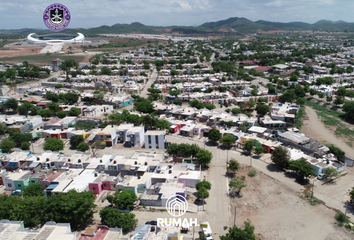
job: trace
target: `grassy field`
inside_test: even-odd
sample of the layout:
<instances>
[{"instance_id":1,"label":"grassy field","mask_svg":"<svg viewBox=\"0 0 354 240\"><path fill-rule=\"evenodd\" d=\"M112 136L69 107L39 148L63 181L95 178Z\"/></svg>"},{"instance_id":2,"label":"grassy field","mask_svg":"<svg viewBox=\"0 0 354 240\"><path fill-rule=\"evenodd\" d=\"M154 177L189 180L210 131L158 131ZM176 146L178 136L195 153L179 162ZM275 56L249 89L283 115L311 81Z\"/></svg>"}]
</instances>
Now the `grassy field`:
<instances>
[{"instance_id":1,"label":"grassy field","mask_svg":"<svg viewBox=\"0 0 354 240\"><path fill-rule=\"evenodd\" d=\"M59 58L63 60L69 59L73 59L77 62L81 62L84 58L86 56L82 55L82 56L62 54L46 54L42 55L21 56L9 58L0 58L1 62L6 63L16 63L26 61L30 64L47 65L51 65L53 60L57 58Z\"/></svg>"}]
</instances>

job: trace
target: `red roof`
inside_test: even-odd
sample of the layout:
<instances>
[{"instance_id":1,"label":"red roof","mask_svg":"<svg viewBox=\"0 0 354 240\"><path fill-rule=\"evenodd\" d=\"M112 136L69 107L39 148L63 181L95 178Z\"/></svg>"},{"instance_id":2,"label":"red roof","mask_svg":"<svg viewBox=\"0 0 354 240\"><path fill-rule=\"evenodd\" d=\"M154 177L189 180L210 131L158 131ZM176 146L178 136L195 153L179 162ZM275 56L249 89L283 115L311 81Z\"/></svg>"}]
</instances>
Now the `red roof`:
<instances>
[{"instance_id":1,"label":"red roof","mask_svg":"<svg viewBox=\"0 0 354 240\"><path fill-rule=\"evenodd\" d=\"M46 106L47 102L40 102L35 105L39 106Z\"/></svg>"}]
</instances>

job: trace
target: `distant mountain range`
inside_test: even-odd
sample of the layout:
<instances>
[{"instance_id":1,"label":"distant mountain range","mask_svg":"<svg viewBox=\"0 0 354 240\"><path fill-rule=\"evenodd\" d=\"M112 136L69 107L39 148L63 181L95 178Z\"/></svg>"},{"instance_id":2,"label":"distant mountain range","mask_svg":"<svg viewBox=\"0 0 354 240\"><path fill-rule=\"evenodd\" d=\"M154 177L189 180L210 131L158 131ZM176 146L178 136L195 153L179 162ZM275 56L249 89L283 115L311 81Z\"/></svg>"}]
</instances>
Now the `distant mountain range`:
<instances>
[{"instance_id":1,"label":"distant mountain range","mask_svg":"<svg viewBox=\"0 0 354 240\"><path fill-rule=\"evenodd\" d=\"M175 33L184 34L203 35L207 34L226 35L262 32L275 31L318 31L341 32L354 32L354 23L349 23L341 20L337 21L321 20L313 24L301 22L292 22L286 23L266 21L262 20L254 21L244 18L233 17L228 19L214 22L207 22L199 26L190 27L186 26L171 26L167 27L151 26L147 26L141 23L137 22L129 24L117 24L110 26L104 25L99 27L87 29L67 29L62 32L69 33L80 32L88 36L93 36L98 34L115 33L134 33L157 34ZM49 33L49 31L40 29L19 29L17 30L0 30L3 33L27 34L32 32L41 33Z\"/></svg>"}]
</instances>

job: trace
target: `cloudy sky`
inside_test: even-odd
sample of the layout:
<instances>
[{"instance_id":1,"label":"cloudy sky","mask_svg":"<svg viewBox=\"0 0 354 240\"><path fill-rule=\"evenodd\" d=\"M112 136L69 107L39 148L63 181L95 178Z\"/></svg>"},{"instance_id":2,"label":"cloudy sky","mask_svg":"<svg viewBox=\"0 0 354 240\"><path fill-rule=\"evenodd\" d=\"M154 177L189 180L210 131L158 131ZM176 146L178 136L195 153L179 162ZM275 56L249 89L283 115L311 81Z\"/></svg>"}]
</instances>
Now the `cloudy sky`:
<instances>
[{"instance_id":1,"label":"cloudy sky","mask_svg":"<svg viewBox=\"0 0 354 240\"><path fill-rule=\"evenodd\" d=\"M282 22L300 21L311 23L324 19L333 21L342 20L349 22L354 22L354 1L350 0L235 0L61 0L57 1L39 0L0 0L0 29L37 28L46 28L42 20L43 12L48 5L58 2L65 5L70 11L72 17L69 28L84 28L97 27L103 25L112 25L118 23L125 23L140 22L146 25L164 26L179 25L192 26L199 25L205 22L222 20L232 17L244 17L253 21L258 20L264 20Z\"/></svg>"}]
</instances>

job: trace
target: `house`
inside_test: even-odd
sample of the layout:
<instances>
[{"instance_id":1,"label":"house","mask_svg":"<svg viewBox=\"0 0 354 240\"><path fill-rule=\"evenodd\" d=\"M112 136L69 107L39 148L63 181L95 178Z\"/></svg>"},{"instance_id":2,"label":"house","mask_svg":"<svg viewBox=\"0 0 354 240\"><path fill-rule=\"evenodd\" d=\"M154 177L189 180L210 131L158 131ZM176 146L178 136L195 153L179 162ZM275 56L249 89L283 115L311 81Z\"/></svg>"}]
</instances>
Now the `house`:
<instances>
[{"instance_id":1,"label":"house","mask_svg":"<svg viewBox=\"0 0 354 240\"><path fill-rule=\"evenodd\" d=\"M32 229L25 228L23 221L12 221L4 219L0 221L0 239L32 239L55 240L59 239L64 240L77 240L76 234L71 231L70 223L62 223L48 222L43 225L40 229L36 229L36 232Z\"/></svg>"},{"instance_id":2,"label":"house","mask_svg":"<svg viewBox=\"0 0 354 240\"><path fill-rule=\"evenodd\" d=\"M266 127L267 128L277 128L286 127L286 122L279 120L273 120L272 118L268 117L263 117L265 118L260 118L260 123L261 125Z\"/></svg>"},{"instance_id":3,"label":"house","mask_svg":"<svg viewBox=\"0 0 354 240\"><path fill-rule=\"evenodd\" d=\"M114 110L112 105L101 105L99 106L91 106L84 109L83 110L82 112L83 116L90 117L94 117L103 115L104 113L108 113Z\"/></svg>"},{"instance_id":4,"label":"house","mask_svg":"<svg viewBox=\"0 0 354 240\"><path fill-rule=\"evenodd\" d=\"M192 127L188 125L187 126L183 126L180 130L180 134L183 136L189 136L189 137L193 136L193 127Z\"/></svg>"},{"instance_id":5,"label":"house","mask_svg":"<svg viewBox=\"0 0 354 240\"><path fill-rule=\"evenodd\" d=\"M12 191L18 189L15 187L19 187L20 186L16 186L15 183L17 181L25 175L31 172L27 171L22 171L20 168L18 171L14 172L6 172L3 176L2 174L2 179L6 190L8 191ZM21 185L20 187L22 187Z\"/></svg>"},{"instance_id":6,"label":"house","mask_svg":"<svg viewBox=\"0 0 354 240\"><path fill-rule=\"evenodd\" d=\"M150 130L146 132L144 137L145 141L145 148L160 149L165 149L166 147L166 131L164 130L159 131L157 130Z\"/></svg>"},{"instance_id":7,"label":"house","mask_svg":"<svg viewBox=\"0 0 354 240\"><path fill-rule=\"evenodd\" d=\"M85 232L81 233L81 238L80 236L79 240L107 240L120 239L123 237L122 230L121 228L108 228L107 226L101 225L96 228L95 229L91 228L86 229Z\"/></svg>"},{"instance_id":8,"label":"house","mask_svg":"<svg viewBox=\"0 0 354 240\"><path fill-rule=\"evenodd\" d=\"M73 189L80 193L81 192L89 190L89 183L93 183L98 177L98 175L96 171L88 169L85 169L75 178L73 180L63 191L63 192L67 192Z\"/></svg>"},{"instance_id":9,"label":"house","mask_svg":"<svg viewBox=\"0 0 354 240\"><path fill-rule=\"evenodd\" d=\"M137 146L141 146L144 142L144 127L132 127L127 131L127 135L125 143L127 143L128 146L132 147Z\"/></svg>"},{"instance_id":10,"label":"house","mask_svg":"<svg viewBox=\"0 0 354 240\"><path fill-rule=\"evenodd\" d=\"M89 183L89 190L93 192L95 194L99 194L104 190L114 190L116 183L114 180L116 177L112 176L108 176L105 174L100 174L93 182ZM98 173L93 173L96 174Z\"/></svg>"},{"instance_id":11,"label":"house","mask_svg":"<svg viewBox=\"0 0 354 240\"><path fill-rule=\"evenodd\" d=\"M115 146L117 142L117 126L113 125L107 125L101 132L97 133L96 137L94 138L98 141L102 141L106 142L106 146Z\"/></svg>"},{"instance_id":12,"label":"house","mask_svg":"<svg viewBox=\"0 0 354 240\"><path fill-rule=\"evenodd\" d=\"M116 130L116 133L118 137L117 139L117 143L124 143L126 141L127 137L127 132L130 128L134 127L134 124L122 124L118 126Z\"/></svg>"}]
</instances>

